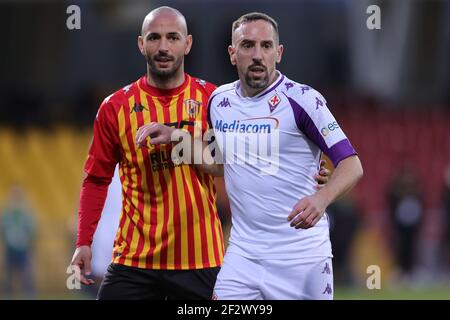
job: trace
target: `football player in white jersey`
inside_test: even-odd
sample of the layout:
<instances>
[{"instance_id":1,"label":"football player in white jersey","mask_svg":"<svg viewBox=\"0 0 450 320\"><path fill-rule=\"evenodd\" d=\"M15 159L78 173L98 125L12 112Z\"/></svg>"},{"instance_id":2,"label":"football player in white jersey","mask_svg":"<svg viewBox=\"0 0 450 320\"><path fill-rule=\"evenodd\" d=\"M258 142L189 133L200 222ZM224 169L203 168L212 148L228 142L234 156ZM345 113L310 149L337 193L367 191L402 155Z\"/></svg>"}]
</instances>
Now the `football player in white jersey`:
<instances>
[{"instance_id":1,"label":"football player in white jersey","mask_svg":"<svg viewBox=\"0 0 450 320\"><path fill-rule=\"evenodd\" d=\"M281 61L283 46L279 44L278 25L272 18L262 13L249 13L232 23L232 43L229 47L230 61L237 69L240 80L220 87L212 95L209 102L210 125L214 130L216 144L224 161L225 186L230 200L232 216L232 228L226 255L215 286L213 299L333 299L332 257L327 218L325 210L328 205L353 187L364 173L358 156L331 113L324 98L311 87L294 82L276 70L276 64ZM318 169L322 152L328 155L335 167L335 171L326 185L317 192L313 176ZM151 143L167 143L169 129L164 129L155 125L141 128L137 135L137 143L141 145L147 136L152 136ZM220 173L221 166L198 166L210 172Z\"/></svg>"},{"instance_id":2,"label":"football player in white jersey","mask_svg":"<svg viewBox=\"0 0 450 320\"><path fill-rule=\"evenodd\" d=\"M212 95L209 103L210 121L224 159L225 184L230 201L232 216L232 228L228 247L223 264L215 285L215 299L333 299L332 256L327 217L324 213L327 206L353 187L362 176L363 170L357 154L329 110L325 99L311 87L294 82L276 70L276 64L282 60L283 46L279 44L278 24L269 16L259 13L248 13L234 22L232 28L232 44L228 47L231 63L237 67L239 81L219 87ZM327 185L316 192L312 175L319 165L321 152L327 154L336 168ZM252 148L249 136L256 136L260 140L274 135L270 151L262 154L260 148ZM239 161L239 150L258 150L243 159L266 160L271 166L264 166L264 161ZM239 143L237 148L229 148L229 139ZM239 148L243 143L246 148Z\"/></svg>"}]
</instances>

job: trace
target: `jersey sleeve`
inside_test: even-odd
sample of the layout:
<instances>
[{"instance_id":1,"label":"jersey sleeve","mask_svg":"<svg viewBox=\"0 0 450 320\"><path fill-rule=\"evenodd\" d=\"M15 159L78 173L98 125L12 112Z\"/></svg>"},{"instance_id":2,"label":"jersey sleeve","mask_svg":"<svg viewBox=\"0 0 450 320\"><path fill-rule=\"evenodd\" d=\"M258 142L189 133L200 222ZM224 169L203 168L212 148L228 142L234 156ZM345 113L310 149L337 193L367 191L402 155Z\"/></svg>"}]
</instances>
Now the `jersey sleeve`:
<instances>
[{"instance_id":1,"label":"jersey sleeve","mask_svg":"<svg viewBox=\"0 0 450 320\"><path fill-rule=\"evenodd\" d=\"M120 149L117 118L112 104L107 98L101 105L96 116L94 123L93 139L89 150L88 157L85 164L84 169L87 174L102 178L111 178L114 174L115 167L120 159Z\"/></svg>"},{"instance_id":2,"label":"jersey sleeve","mask_svg":"<svg viewBox=\"0 0 450 320\"><path fill-rule=\"evenodd\" d=\"M116 164L120 159L120 153L117 118L112 104L107 97L100 107L94 121L94 127L93 138L85 165L84 169L87 174L83 182L80 194L80 201L78 221L77 247L84 245L90 246L106 199L108 187L114 174Z\"/></svg>"},{"instance_id":3,"label":"jersey sleeve","mask_svg":"<svg viewBox=\"0 0 450 320\"><path fill-rule=\"evenodd\" d=\"M299 89L297 93L290 97L287 97L294 113L295 121L299 130L302 132L322 150L330 159L336 168L339 162L346 158L357 154L352 145L328 108L327 103L323 96L315 90L308 87L308 90Z\"/></svg>"},{"instance_id":4,"label":"jersey sleeve","mask_svg":"<svg viewBox=\"0 0 450 320\"><path fill-rule=\"evenodd\" d=\"M202 111L202 125L203 133L212 128L210 121L210 114L209 116L210 108L210 99L212 98L212 94L215 90L217 87L211 83L207 83L206 88L205 100L206 102L205 106Z\"/></svg>"}]
</instances>

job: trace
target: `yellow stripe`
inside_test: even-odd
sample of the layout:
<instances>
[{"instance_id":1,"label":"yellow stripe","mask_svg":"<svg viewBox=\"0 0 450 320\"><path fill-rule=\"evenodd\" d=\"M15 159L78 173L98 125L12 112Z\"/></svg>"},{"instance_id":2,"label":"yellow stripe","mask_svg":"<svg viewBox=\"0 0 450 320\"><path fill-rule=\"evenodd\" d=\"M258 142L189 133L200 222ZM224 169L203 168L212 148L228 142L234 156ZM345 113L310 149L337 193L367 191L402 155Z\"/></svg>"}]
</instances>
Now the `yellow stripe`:
<instances>
[{"instance_id":1,"label":"yellow stripe","mask_svg":"<svg viewBox=\"0 0 450 320\"><path fill-rule=\"evenodd\" d=\"M194 237L195 259L196 268L200 268L202 265L202 252L201 254L202 245L208 245L202 243L201 238L200 219L200 215L196 201L195 194L193 188L193 182L190 174L191 168L187 165L182 165L186 179L186 184L188 188L190 196L192 203L193 217L192 215L194 227L193 233ZM184 99L193 99L196 97L192 97L191 94L190 85L185 92L190 95ZM186 108L183 108L183 111L186 112ZM187 113L185 117L187 118Z\"/></svg>"},{"instance_id":2,"label":"yellow stripe","mask_svg":"<svg viewBox=\"0 0 450 320\"><path fill-rule=\"evenodd\" d=\"M118 116L119 128L119 132L121 132L120 138L122 146L125 151L125 156L127 161L129 161L130 151L129 153L129 148L125 133L125 112L123 106L119 112ZM129 217L126 217L121 232L121 237L125 243L125 245L130 245L126 243L126 238L130 220L129 221ZM124 206L122 210L122 215L126 214L130 210L129 201L130 200L126 199ZM126 175L123 186L124 190L127 190L132 187L130 181ZM121 257L117 257L114 262L117 262Z\"/></svg>"},{"instance_id":3,"label":"yellow stripe","mask_svg":"<svg viewBox=\"0 0 450 320\"><path fill-rule=\"evenodd\" d=\"M167 267L174 267L175 251L175 239L174 218L174 214L175 209L174 204L174 194L172 188L172 181L170 172L173 170L164 170L164 176L167 184L168 190L168 200L169 198L168 206L168 210L169 216L167 228L168 237L167 260ZM177 103L179 96L172 99L170 104L169 113L169 122L177 122ZM181 196L178 194L178 198ZM179 208L176 209L179 210Z\"/></svg>"},{"instance_id":4,"label":"yellow stripe","mask_svg":"<svg viewBox=\"0 0 450 320\"><path fill-rule=\"evenodd\" d=\"M202 245L206 246L208 250L208 259L211 264L215 261L214 254L213 239L212 235L214 231L211 226L211 214L208 204L207 198L209 194L209 190L207 185L203 185L200 179L197 179L198 187L201 193L202 202L205 213L204 222L205 220L205 227L207 243ZM196 101L202 101L202 95L200 91L196 90ZM200 109L197 115L196 120L201 122L202 118L202 113ZM208 180L207 175L201 174L199 178L203 177L203 179L206 183ZM205 105L200 108L206 107Z\"/></svg>"},{"instance_id":5,"label":"yellow stripe","mask_svg":"<svg viewBox=\"0 0 450 320\"><path fill-rule=\"evenodd\" d=\"M194 195L192 180L190 176L190 168L186 165L182 165L182 169L186 178L186 182L185 183L187 187L192 203L192 208L193 212L192 216L194 228L193 233L194 238L195 260L195 264L197 268L201 267L202 262L201 249L201 245L202 247L200 232L199 217L199 213L197 205L195 203L195 193Z\"/></svg>"},{"instance_id":6,"label":"yellow stripe","mask_svg":"<svg viewBox=\"0 0 450 320\"><path fill-rule=\"evenodd\" d=\"M183 189L184 182L182 174L182 166L177 166L175 170L176 185L179 202L179 206L180 208L179 212L180 218L180 238L178 241L182 242L181 243L180 249L181 253L181 266L185 269L188 265L188 247L187 216L186 212L187 204L186 196L184 194L184 187Z\"/></svg>"},{"instance_id":7,"label":"yellow stripe","mask_svg":"<svg viewBox=\"0 0 450 320\"><path fill-rule=\"evenodd\" d=\"M144 198L143 196L144 204L144 210L143 214L144 220L143 232L144 238L144 244L139 265L139 267L146 267L146 256L150 249L150 241L149 237L150 229L150 218L151 213L150 202L150 195L146 173L146 170L151 170L151 161L149 169L144 167L144 160L140 151L139 154L142 159L142 166L141 170L142 174L142 185L144 193ZM140 94L140 100L142 105L149 110L149 108L145 92L139 88ZM144 110L142 113L144 120L144 124L148 124L151 122L150 115L149 111Z\"/></svg>"},{"instance_id":8,"label":"yellow stripe","mask_svg":"<svg viewBox=\"0 0 450 320\"><path fill-rule=\"evenodd\" d=\"M140 235L138 230L137 230L140 217L138 209L139 202L138 199L137 180L138 182L137 167L133 162L131 173L132 181L133 181L132 188L132 199L131 199L133 207L135 208L135 212L131 218L135 226L133 231L132 238L130 246L129 257L130 259L136 252L138 243ZM128 115L130 119L131 132L132 136L132 142L133 144L136 138L137 125L137 121L136 112ZM134 96L129 97L129 105L132 106L134 105ZM129 156L132 157L131 151ZM142 170L141 166L138 165L140 168Z\"/></svg>"},{"instance_id":9,"label":"yellow stripe","mask_svg":"<svg viewBox=\"0 0 450 320\"><path fill-rule=\"evenodd\" d=\"M176 166L175 170L177 189L179 199L180 211L180 215L181 253L181 257L180 261L183 268L187 268L189 265L189 261L188 232L188 228L187 207L192 205L187 202L187 197L184 191L184 185L186 182L183 178L182 169L187 165ZM186 110L183 104L182 111L182 119L177 119L180 120L189 119ZM189 92L190 85L189 83L184 91L185 95L183 99L185 100L189 98L185 94Z\"/></svg>"},{"instance_id":10,"label":"yellow stripe","mask_svg":"<svg viewBox=\"0 0 450 320\"><path fill-rule=\"evenodd\" d=\"M219 251L219 261L216 261L217 264L220 264L222 262L224 253L224 246L220 236L222 235L222 239L223 239L223 233L221 225L220 220L218 217L217 213L215 213L211 212L211 215L215 215L214 223L213 225L214 231L216 235L216 242L215 244ZM209 195L210 193L213 199L213 203L212 204L213 210L216 210L216 194L215 194L213 189L214 183L214 179L212 179L209 175L205 174L203 174L203 178L205 182L206 186L206 190L207 188Z\"/></svg>"},{"instance_id":11,"label":"yellow stripe","mask_svg":"<svg viewBox=\"0 0 450 320\"><path fill-rule=\"evenodd\" d=\"M164 221L164 210L163 191L161 185L159 181L159 171L152 172L156 196L157 214L157 220L155 233L155 237L156 247L154 255L154 266L156 269L160 269L160 257L162 242L161 234ZM158 123L164 123L163 112L162 107L156 97L151 97L156 108L157 120ZM165 148L164 146L159 150L163 151Z\"/></svg>"},{"instance_id":12,"label":"yellow stripe","mask_svg":"<svg viewBox=\"0 0 450 320\"><path fill-rule=\"evenodd\" d=\"M119 166L119 176L121 177L125 175L125 173L122 166ZM123 196L125 188L125 187L122 183L121 186L121 203L123 203ZM121 234L122 233L117 230L115 238L115 244L116 244L120 237ZM122 219L123 213L124 215L123 208L119 217L119 224Z\"/></svg>"}]
</instances>

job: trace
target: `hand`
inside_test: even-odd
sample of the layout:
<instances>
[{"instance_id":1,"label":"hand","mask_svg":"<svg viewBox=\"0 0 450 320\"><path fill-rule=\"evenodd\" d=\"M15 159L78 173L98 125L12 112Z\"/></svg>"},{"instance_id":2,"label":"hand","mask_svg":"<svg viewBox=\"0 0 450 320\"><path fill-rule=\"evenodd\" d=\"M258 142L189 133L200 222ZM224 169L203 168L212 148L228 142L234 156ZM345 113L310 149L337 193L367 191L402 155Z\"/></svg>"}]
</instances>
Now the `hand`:
<instances>
[{"instance_id":1,"label":"hand","mask_svg":"<svg viewBox=\"0 0 450 320\"><path fill-rule=\"evenodd\" d=\"M171 142L171 138L173 131L176 129L156 122L151 123L143 126L138 129L136 137L136 143L139 148L145 146L147 137L151 138L150 142L152 145L161 144L167 144Z\"/></svg>"},{"instance_id":2,"label":"hand","mask_svg":"<svg viewBox=\"0 0 450 320\"><path fill-rule=\"evenodd\" d=\"M326 208L329 204L320 194L316 193L316 194L302 198L294 207L288 217L288 221L291 221L290 226L296 229L302 228L303 229L307 229L312 227L320 220L324 213Z\"/></svg>"},{"instance_id":3,"label":"hand","mask_svg":"<svg viewBox=\"0 0 450 320\"><path fill-rule=\"evenodd\" d=\"M325 186L325 185L328 181L331 174L331 171L325 167L326 163L325 159L320 161L320 166L319 173L314 176L314 180L317 182L316 189L319 190Z\"/></svg>"},{"instance_id":4,"label":"hand","mask_svg":"<svg viewBox=\"0 0 450 320\"><path fill-rule=\"evenodd\" d=\"M91 266L92 252L90 247L88 246L81 246L76 249L72 259L71 264L79 267L81 271L81 275L80 280L81 283L87 285L91 285L95 283L93 279L88 279L87 276L91 275Z\"/></svg>"}]
</instances>

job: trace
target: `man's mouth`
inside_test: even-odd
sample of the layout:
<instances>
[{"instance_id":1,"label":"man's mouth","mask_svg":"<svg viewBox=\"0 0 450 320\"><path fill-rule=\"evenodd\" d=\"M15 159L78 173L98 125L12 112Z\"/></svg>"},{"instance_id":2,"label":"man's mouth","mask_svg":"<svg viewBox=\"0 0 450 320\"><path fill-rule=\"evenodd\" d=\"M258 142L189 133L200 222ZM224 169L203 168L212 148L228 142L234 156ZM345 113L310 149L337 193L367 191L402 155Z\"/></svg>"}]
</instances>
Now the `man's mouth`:
<instances>
[{"instance_id":1,"label":"man's mouth","mask_svg":"<svg viewBox=\"0 0 450 320\"><path fill-rule=\"evenodd\" d=\"M256 75L260 75L265 72L265 68L262 66L251 66L250 68L249 66L249 71Z\"/></svg>"},{"instance_id":2,"label":"man's mouth","mask_svg":"<svg viewBox=\"0 0 450 320\"><path fill-rule=\"evenodd\" d=\"M165 57L158 56L153 59L160 64L165 65L174 60L170 57Z\"/></svg>"}]
</instances>

